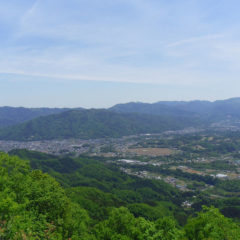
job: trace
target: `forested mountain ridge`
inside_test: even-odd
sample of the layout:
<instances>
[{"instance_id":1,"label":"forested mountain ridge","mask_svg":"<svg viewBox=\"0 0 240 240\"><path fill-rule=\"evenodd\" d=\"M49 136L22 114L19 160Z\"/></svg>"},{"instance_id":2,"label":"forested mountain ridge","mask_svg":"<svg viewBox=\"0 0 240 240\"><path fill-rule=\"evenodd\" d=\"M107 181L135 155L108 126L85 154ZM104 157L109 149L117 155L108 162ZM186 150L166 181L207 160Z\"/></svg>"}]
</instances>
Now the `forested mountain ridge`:
<instances>
[{"instance_id":1,"label":"forested mountain ridge","mask_svg":"<svg viewBox=\"0 0 240 240\"><path fill-rule=\"evenodd\" d=\"M223 121L236 122L240 120L240 98L234 98L231 99L212 102L206 101L191 101L187 102L181 101L164 101L151 104L143 103L135 103L119 104L107 109L57 109L40 108L38 109L14 108L4 107L0 109L0 127L6 126L0 129L0 140L40 140L61 139L78 138L87 139L94 138L117 137L145 133L160 133L167 130L176 130L191 127L208 127L214 123Z\"/></svg>"},{"instance_id":2,"label":"forested mountain ridge","mask_svg":"<svg viewBox=\"0 0 240 240\"><path fill-rule=\"evenodd\" d=\"M176 130L196 124L192 118L167 116L157 116L135 113L118 113L103 109L91 109L89 110L72 110L60 113L42 117L8 128L0 130L0 139L11 140L34 140L57 139L80 138L85 139L94 138L115 137L119 137L127 135L146 133L160 133L167 130Z\"/></svg>"},{"instance_id":3,"label":"forested mountain ridge","mask_svg":"<svg viewBox=\"0 0 240 240\"><path fill-rule=\"evenodd\" d=\"M0 128L3 127L14 125L33 119L41 116L45 116L47 115L60 113L65 111L69 109L65 108L34 108L14 107L0 107Z\"/></svg>"},{"instance_id":4,"label":"forested mountain ridge","mask_svg":"<svg viewBox=\"0 0 240 240\"><path fill-rule=\"evenodd\" d=\"M123 113L130 112L144 113L148 114L157 115L182 116L192 116L197 117L202 120L207 120L210 122L214 121L223 120L227 117L240 118L240 98L232 98L232 99L213 101L215 102L205 101L198 101L200 100L192 101L161 101L156 103L148 104L150 103L132 102L124 104L118 104L109 109L110 110Z\"/></svg>"},{"instance_id":5,"label":"forested mountain ridge","mask_svg":"<svg viewBox=\"0 0 240 240\"><path fill-rule=\"evenodd\" d=\"M118 104L105 110L113 111L120 113L141 113L146 114L163 116L188 117L195 117L213 119L219 119L229 116L240 118L240 98L232 98L225 100L218 100L213 102L196 100L197 101L160 101L152 104L148 103L136 102L132 102L124 104ZM0 127L4 127L21 123L43 116L60 113L71 110L83 110L83 108L36 108L12 107L0 107Z\"/></svg>"},{"instance_id":6,"label":"forested mountain ridge","mask_svg":"<svg viewBox=\"0 0 240 240\"><path fill-rule=\"evenodd\" d=\"M230 219L225 217L216 208L205 208L194 217L189 217L187 223L180 227L174 217L169 215L161 216L155 220L134 216L152 208L147 205L139 205L135 204L135 208L132 204L123 207L117 196L102 191L97 189L86 187L79 187L78 183L73 181L75 177L79 177L80 183L84 184L84 180L90 183L88 177L82 173L78 173L70 180L77 186L63 188L55 179L48 174L36 169L31 169L28 161L19 158L15 156L11 157L4 153L0 153L0 177L1 189L0 208L1 212L0 219L0 239L13 239L26 240L41 239L62 240L66 239L79 240L160 240L191 240L195 239L202 240L207 239L220 240L224 239L229 240L238 240L240 235L240 228L239 224ZM57 161L50 156L34 153L29 155L34 164L39 157L41 160L38 166L42 166L43 162L47 163L49 169L51 169L51 162ZM111 184L115 184L119 187L136 187L130 179L126 179L129 184L118 185L118 182L108 182ZM141 183L140 187L145 191L140 191L138 196L146 196L149 194ZM99 175L103 170L101 165L90 163L90 167L96 166L100 167ZM81 163L86 166L89 163L80 161L78 166L81 170ZM131 191L125 191L125 196L128 196ZM68 175L59 174L64 179ZM124 196L123 190L120 196ZM71 159L67 159L66 164ZM105 169L106 173L111 173ZM145 182L149 185L149 180ZM91 183L97 183L96 180ZM23 155L27 156L25 152Z\"/></svg>"}]
</instances>

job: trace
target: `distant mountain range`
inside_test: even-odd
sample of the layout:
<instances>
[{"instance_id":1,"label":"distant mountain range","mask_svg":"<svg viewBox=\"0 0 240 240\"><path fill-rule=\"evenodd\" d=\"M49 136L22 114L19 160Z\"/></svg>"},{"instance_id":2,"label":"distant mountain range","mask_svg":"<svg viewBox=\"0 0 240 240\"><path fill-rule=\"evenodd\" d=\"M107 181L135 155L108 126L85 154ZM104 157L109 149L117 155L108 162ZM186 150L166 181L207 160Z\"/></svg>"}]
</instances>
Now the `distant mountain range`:
<instances>
[{"instance_id":1,"label":"distant mountain range","mask_svg":"<svg viewBox=\"0 0 240 240\"><path fill-rule=\"evenodd\" d=\"M225 120L240 120L240 98L235 98L231 99L212 102L206 101L191 101L187 102L181 101L163 101L151 104L145 103L136 103L118 104L108 109L84 109L80 108L76 109L60 108L50 109L52 108L20 108L4 107L0 108L0 139L9 140L43 140L47 139L90 138L117 137L128 135L143 133L159 133L168 130L175 130L187 127L199 127L206 126L212 123Z\"/></svg>"},{"instance_id":2,"label":"distant mountain range","mask_svg":"<svg viewBox=\"0 0 240 240\"><path fill-rule=\"evenodd\" d=\"M13 107L0 107L0 127L4 127L14 125L33 119L41 116L45 116L47 115L60 113L69 109L64 108L33 108Z\"/></svg>"},{"instance_id":3,"label":"distant mountain range","mask_svg":"<svg viewBox=\"0 0 240 240\"><path fill-rule=\"evenodd\" d=\"M72 110L47 116L43 116L17 125L2 129L0 132L0 139L9 140L36 140L57 139L80 138L85 139L94 138L115 137L143 133L159 133L166 130L176 130L193 124L193 120L181 117L177 118L165 116L157 116L134 113L118 113L102 109L93 109L89 110Z\"/></svg>"},{"instance_id":4,"label":"distant mountain range","mask_svg":"<svg viewBox=\"0 0 240 240\"><path fill-rule=\"evenodd\" d=\"M181 116L197 117L203 120L211 121L215 121L222 120L227 117L240 118L240 98L233 98L231 99L223 100L219 100L214 102L206 101L191 101L187 102L185 101L163 101L151 104L145 103L135 103L135 102L124 104L118 104L109 109L116 112L127 113L141 113L155 115Z\"/></svg>"}]
</instances>

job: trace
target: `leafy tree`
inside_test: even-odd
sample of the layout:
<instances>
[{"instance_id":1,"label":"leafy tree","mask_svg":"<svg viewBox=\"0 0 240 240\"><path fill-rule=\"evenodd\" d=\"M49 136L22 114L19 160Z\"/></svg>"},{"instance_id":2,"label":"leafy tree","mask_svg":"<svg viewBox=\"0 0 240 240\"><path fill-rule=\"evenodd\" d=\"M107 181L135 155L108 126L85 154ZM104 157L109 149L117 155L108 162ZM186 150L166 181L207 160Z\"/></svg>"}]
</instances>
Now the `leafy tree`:
<instances>
[{"instance_id":1,"label":"leafy tree","mask_svg":"<svg viewBox=\"0 0 240 240\"><path fill-rule=\"evenodd\" d=\"M240 236L240 227L230 219L227 218L222 215L219 211L219 210L213 207L207 208L209 207L204 207L202 212L198 213L198 216L189 220L185 228L186 239L193 240L207 240L205 239L214 240L238 240Z\"/></svg>"},{"instance_id":2,"label":"leafy tree","mask_svg":"<svg viewBox=\"0 0 240 240\"><path fill-rule=\"evenodd\" d=\"M11 157L6 154L2 153L0 155L0 239L54 239L58 240L65 239L75 236L87 236L87 225L89 221L89 218L87 213L77 205L70 202L61 186L50 176L41 172L40 170L31 171L28 162L20 159L17 157Z\"/></svg>"},{"instance_id":3,"label":"leafy tree","mask_svg":"<svg viewBox=\"0 0 240 240\"><path fill-rule=\"evenodd\" d=\"M180 240L182 236L182 232L176 227L176 223L173 219L169 218L165 218L160 220L155 223L150 221L148 221L141 217L136 219L126 208L122 207L113 210L108 219L102 222L96 226L95 230L96 238L100 240L102 239L107 240L115 240L119 239L124 240L160 240L158 239L165 240Z\"/></svg>"}]
</instances>

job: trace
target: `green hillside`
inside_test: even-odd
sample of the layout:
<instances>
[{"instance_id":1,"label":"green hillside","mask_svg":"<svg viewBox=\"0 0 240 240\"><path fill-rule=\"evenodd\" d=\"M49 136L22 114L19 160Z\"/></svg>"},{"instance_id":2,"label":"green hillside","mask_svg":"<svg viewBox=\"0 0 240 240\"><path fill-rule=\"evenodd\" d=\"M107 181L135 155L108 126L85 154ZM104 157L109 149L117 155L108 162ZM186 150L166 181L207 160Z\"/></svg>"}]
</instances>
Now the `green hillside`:
<instances>
[{"instance_id":1,"label":"green hillside","mask_svg":"<svg viewBox=\"0 0 240 240\"><path fill-rule=\"evenodd\" d=\"M14 153L20 155L25 159L0 153L0 213L0 238L4 240L12 239L23 240L44 239L59 240L71 239L76 240L190 240L196 239L201 240L207 239L218 240L238 240L240 235L240 228L239 224L221 214L218 209L204 207L202 211L193 216L188 218L187 223L180 226L176 219L175 214L178 205L166 200L170 195L174 198L178 194L170 189L167 185L160 182L158 186L155 181L142 180L138 181L134 178L129 177L105 166L100 160L78 159L60 158L35 152L20 151ZM64 189L50 174L66 183ZM96 184L103 182L107 189L99 189ZM44 173L40 170L31 168L30 166L44 169L50 173ZM69 167L73 162L77 165ZM147 197L151 201L146 201ZM58 166L60 171L57 171Z\"/></svg>"},{"instance_id":2,"label":"green hillside","mask_svg":"<svg viewBox=\"0 0 240 240\"><path fill-rule=\"evenodd\" d=\"M232 99L213 101L215 102L195 100L197 101L161 101L153 104L137 102L132 102L124 104L118 104L109 109L116 112L125 113L142 113L154 115L164 115L182 117L180 116L196 117L203 121L213 122L214 121L224 120L228 117L236 118L240 119L240 98L232 98Z\"/></svg>"},{"instance_id":3,"label":"green hillside","mask_svg":"<svg viewBox=\"0 0 240 240\"><path fill-rule=\"evenodd\" d=\"M0 139L13 140L37 140L79 138L86 139L93 138L116 137L120 137L125 135L129 135L143 133L160 133L166 130L174 130L182 128L196 124L191 118L182 117L156 116L142 114L128 113L117 113L106 110L98 110L92 109L90 110L73 110L53 115L38 118L0 131Z\"/></svg>"},{"instance_id":4,"label":"green hillside","mask_svg":"<svg viewBox=\"0 0 240 240\"><path fill-rule=\"evenodd\" d=\"M4 127L9 126L15 125L41 116L45 116L62 112L67 111L67 109L61 108L33 108L15 107L0 107L0 128Z\"/></svg>"}]
</instances>

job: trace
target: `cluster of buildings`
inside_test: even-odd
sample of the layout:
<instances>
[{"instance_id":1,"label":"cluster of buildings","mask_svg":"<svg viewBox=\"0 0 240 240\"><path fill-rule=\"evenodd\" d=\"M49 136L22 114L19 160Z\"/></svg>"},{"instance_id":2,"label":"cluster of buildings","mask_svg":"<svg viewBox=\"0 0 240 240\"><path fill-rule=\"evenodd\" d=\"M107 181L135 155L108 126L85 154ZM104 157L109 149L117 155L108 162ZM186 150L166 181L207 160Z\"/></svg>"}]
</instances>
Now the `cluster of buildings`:
<instances>
[{"instance_id":1,"label":"cluster of buildings","mask_svg":"<svg viewBox=\"0 0 240 240\"><path fill-rule=\"evenodd\" d=\"M0 151L8 152L15 149L27 149L27 150L43 152L45 153L58 155L63 154L71 153L72 152L77 154L81 154L87 151L88 150L88 146L84 140L73 140L75 141L69 140L52 140L50 141L29 141L25 142L13 141L0 141Z\"/></svg>"}]
</instances>

